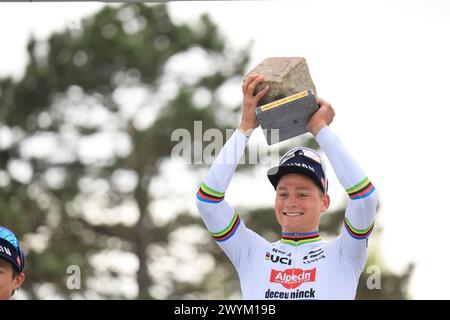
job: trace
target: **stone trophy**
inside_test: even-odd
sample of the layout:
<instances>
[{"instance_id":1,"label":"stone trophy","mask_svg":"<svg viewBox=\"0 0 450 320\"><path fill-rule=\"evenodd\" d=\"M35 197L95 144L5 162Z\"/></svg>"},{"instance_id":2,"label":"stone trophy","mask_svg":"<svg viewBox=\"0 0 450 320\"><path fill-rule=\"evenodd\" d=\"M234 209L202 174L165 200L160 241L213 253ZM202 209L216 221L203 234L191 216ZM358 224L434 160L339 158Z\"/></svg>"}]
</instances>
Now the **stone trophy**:
<instances>
[{"instance_id":1,"label":"stone trophy","mask_svg":"<svg viewBox=\"0 0 450 320\"><path fill-rule=\"evenodd\" d=\"M305 58L299 57L272 57L264 60L247 74L245 78L251 74L261 74L265 77L264 81L257 86L255 91L258 92L268 85L272 88L260 101L256 111L257 116L264 133L266 140L269 145L297 136L307 132L306 125L313 113L318 110L318 105L316 101L316 88L311 78Z\"/></svg>"}]
</instances>

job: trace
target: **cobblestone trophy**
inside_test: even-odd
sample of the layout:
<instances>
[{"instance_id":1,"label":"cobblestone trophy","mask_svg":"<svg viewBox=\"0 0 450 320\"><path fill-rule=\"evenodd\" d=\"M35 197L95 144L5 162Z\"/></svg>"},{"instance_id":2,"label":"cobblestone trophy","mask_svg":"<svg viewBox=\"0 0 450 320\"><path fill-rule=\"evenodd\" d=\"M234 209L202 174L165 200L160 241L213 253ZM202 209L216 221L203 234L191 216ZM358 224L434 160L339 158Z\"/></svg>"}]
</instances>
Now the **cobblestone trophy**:
<instances>
[{"instance_id":1,"label":"cobblestone trophy","mask_svg":"<svg viewBox=\"0 0 450 320\"><path fill-rule=\"evenodd\" d=\"M316 101L316 89L311 77L309 71L305 58L301 57L272 57L264 60L247 74L245 78L249 75L255 73L264 75L265 80L256 87L256 92L260 91L268 84L271 89L260 101L256 113L264 134L269 145L297 136L307 132L306 125L312 114L318 109L318 105Z\"/></svg>"}]
</instances>

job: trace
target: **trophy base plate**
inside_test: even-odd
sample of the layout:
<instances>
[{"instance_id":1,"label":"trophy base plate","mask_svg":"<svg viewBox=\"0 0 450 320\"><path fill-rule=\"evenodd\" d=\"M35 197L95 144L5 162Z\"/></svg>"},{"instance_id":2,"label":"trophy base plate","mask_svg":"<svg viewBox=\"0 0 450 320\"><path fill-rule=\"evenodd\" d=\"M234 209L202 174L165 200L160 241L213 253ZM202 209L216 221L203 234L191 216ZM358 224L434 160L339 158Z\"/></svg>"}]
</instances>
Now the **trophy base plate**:
<instances>
[{"instance_id":1,"label":"trophy base plate","mask_svg":"<svg viewBox=\"0 0 450 320\"><path fill-rule=\"evenodd\" d=\"M256 108L256 114L265 136L268 146L308 132L306 126L313 113L317 111L319 107L317 103L316 98L311 89L309 89L304 91Z\"/></svg>"}]
</instances>

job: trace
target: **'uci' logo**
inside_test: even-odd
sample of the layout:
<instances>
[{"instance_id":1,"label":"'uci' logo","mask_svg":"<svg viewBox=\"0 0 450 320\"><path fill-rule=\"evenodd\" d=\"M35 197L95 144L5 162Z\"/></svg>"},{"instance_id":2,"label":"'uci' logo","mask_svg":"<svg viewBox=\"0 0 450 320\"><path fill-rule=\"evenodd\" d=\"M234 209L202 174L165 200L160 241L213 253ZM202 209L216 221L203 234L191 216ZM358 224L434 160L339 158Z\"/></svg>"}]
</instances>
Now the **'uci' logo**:
<instances>
[{"instance_id":1,"label":"'uci' logo","mask_svg":"<svg viewBox=\"0 0 450 320\"><path fill-rule=\"evenodd\" d=\"M277 255L269 254L271 253L267 252L265 258L267 260L269 260L273 262L274 263L279 263L287 265L291 265L292 264L292 260L290 258L286 257L281 257Z\"/></svg>"}]
</instances>

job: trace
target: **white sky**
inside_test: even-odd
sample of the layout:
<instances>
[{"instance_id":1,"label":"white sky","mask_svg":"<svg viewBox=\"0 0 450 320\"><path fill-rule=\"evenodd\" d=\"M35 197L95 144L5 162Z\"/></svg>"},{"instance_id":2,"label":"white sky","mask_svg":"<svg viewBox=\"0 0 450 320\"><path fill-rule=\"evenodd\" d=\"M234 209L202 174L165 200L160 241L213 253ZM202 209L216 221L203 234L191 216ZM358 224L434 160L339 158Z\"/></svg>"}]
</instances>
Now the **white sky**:
<instances>
[{"instance_id":1,"label":"white sky","mask_svg":"<svg viewBox=\"0 0 450 320\"><path fill-rule=\"evenodd\" d=\"M332 103L337 113L332 127L364 169L379 191L382 201L376 225L384 228L380 238L382 254L388 267L396 271L402 271L409 261L417 264L410 286L411 297L415 299L449 299L450 295L447 291L450 281L446 276L450 258L446 253L446 228L450 221L446 184L450 177L450 154L447 150L448 124L450 102L450 42L447 37L450 26L450 2L445 0L356 1L307 0L303 1L197 2L175 2L168 5L176 21L193 20L202 12L208 12L235 48L254 40L251 67L270 56L302 56L306 58L319 95ZM77 22L78 18L101 8L103 3L0 3L0 77L9 74L20 75L26 63L26 42L31 31L41 39L52 31ZM267 168L261 168L261 183L242 177L233 180L227 194L228 201L234 205L249 204L261 205L261 199L267 199L265 205L272 205L273 193L263 174ZM331 199L340 199L343 195L336 178L331 176ZM194 195L197 186L193 184L191 189L185 185L176 190ZM242 189L250 186L254 192L242 199ZM252 139L256 141L262 137L258 132ZM237 91L236 96L239 102L241 92Z\"/></svg>"}]
</instances>

